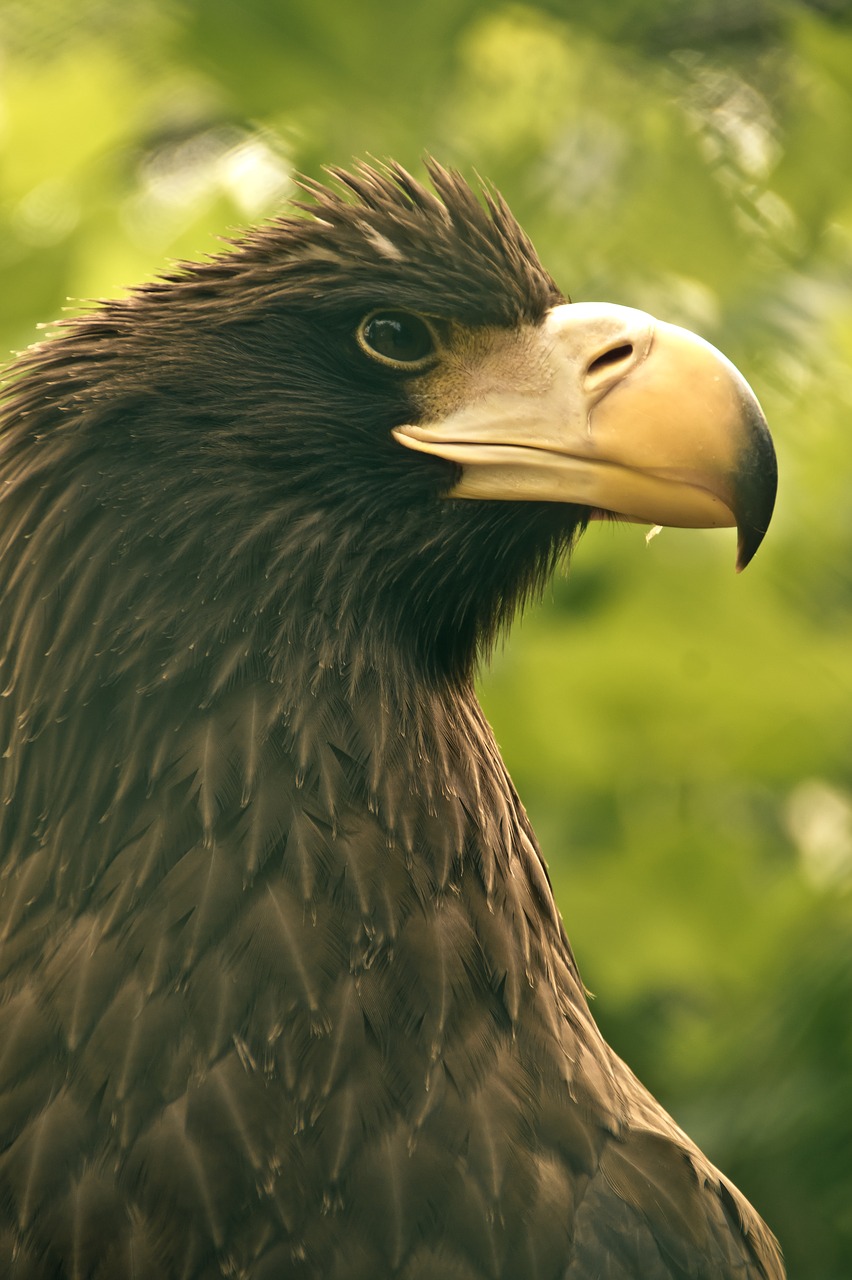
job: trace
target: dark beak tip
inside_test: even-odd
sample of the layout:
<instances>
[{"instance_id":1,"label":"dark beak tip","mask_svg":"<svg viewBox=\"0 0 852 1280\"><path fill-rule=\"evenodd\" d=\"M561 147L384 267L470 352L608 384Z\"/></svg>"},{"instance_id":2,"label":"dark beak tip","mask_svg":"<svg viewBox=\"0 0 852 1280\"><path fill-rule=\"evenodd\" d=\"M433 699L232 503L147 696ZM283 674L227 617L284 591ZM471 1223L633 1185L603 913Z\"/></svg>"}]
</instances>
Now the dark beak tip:
<instances>
[{"instance_id":1,"label":"dark beak tip","mask_svg":"<svg viewBox=\"0 0 852 1280\"><path fill-rule=\"evenodd\" d=\"M740 573L749 565L760 545L765 534L765 530L763 531L741 527L738 532L738 538L736 568L736 572Z\"/></svg>"},{"instance_id":2,"label":"dark beak tip","mask_svg":"<svg viewBox=\"0 0 852 1280\"><path fill-rule=\"evenodd\" d=\"M768 529L774 507L777 477L774 467L763 478L759 493L752 496L758 500L748 504L746 519L738 522L738 537L736 571L741 572L748 566L759 548Z\"/></svg>"},{"instance_id":3,"label":"dark beak tip","mask_svg":"<svg viewBox=\"0 0 852 1280\"><path fill-rule=\"evenodd\" d=\"M763 414L755 400L752 407L751 422L751 440L737 487L736 504L738 519L738 544L736 570L741 573L749 564L760 546L769 527L776 499L778 471L774 446Z\"/></svg>"}]
</instances>

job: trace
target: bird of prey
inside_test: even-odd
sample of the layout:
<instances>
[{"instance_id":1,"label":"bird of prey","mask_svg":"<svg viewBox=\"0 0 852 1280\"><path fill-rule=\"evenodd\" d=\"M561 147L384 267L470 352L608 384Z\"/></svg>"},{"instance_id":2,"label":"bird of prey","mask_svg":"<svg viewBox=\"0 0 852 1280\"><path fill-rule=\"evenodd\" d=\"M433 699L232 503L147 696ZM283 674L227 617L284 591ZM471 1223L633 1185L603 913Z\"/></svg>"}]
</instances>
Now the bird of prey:
<instances>
[{"instance_id":1,"label":"bird of prey","mask_svg":"<svg viewBox=\"0 0 852 1280\"><path fill-rule=\"evenodd\" d=\"M430 190L394 164L334 173L289 214L68 323L18 361L5 394L0 440L0 1275L11 1280L606 1280L784 1276L777 1244L752 1207L681 1131L603 1040L592 1018L540 851L473 691L475 667L519 606L536 594L593 516L687 526L738 525L740 567L754 554L769 521L775 492L775 455L757 403L743 378L706 342L630 308L566 301L500 196L432 163Z\"/></svg>"}]
</instances>

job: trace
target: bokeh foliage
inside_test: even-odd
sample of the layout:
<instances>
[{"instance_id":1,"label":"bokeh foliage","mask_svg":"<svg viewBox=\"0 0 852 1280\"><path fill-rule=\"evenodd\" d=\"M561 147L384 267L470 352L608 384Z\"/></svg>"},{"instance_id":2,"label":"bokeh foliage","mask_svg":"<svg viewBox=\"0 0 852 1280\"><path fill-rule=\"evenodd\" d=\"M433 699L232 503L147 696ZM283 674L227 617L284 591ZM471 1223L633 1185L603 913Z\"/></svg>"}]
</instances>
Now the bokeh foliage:
<instances>
[{"instance_id":1,"label":"bokeh foliage","mask_svg":"<svg viewBox=\"0 0 852 1280\"><path fill-rule=\"evenodd\" d=\"M547 602L518 627L481 682L484 701L539 833L597 1015L609 1039L779 1232L793 1277L840 1280L852 1274L852 442L852 14L847 0L613 0L596 5L560 0L519 5L453 0L403 6L384 0L174 0L1 0L0 18L0 350L23 347L72 300L113 294L173 259L215 251L219 236L277 210L294 190L293 175L361 156L394 156L417 170L424 151L493 180L505 193L562 285L577 299L612 298L699 329L745 369L763 401L777 440L781 472L778 512L768 541L743 579L733 576L733 535L667 532L646 547L640 528L594 527Z\"/></svg>"}]
</instances>

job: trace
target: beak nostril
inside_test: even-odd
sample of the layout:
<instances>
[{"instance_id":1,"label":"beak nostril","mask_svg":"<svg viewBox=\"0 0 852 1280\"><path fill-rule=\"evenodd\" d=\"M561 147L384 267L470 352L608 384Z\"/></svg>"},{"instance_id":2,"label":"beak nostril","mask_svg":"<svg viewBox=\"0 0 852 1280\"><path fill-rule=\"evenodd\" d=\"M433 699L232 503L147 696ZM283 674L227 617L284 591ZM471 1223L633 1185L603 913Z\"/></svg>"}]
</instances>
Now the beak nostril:
<instances>
[{"instance_id":1,"label":"beak nostril","mask_svg":"<svg viewBox=\"0 0 852 1280\"><path fill-rule=\"evenodd\" d=\"M629 359L633 353L633 344L625 343L612 348L592 361L587 370L587 374L595 374Z\"/></svg>"}]
</instances>

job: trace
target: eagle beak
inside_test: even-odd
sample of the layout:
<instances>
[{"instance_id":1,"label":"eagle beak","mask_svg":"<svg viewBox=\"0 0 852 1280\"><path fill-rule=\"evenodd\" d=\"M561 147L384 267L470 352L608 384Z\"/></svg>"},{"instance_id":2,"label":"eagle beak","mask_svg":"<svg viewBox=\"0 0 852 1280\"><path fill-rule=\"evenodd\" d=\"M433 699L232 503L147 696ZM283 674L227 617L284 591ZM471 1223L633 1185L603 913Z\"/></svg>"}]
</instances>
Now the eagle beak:
<instances>
[{"instance_id":1,"label":"eagle beak","mask_svg":"<svg viewBox=\"0 0 852 1280\"><path fill-rule=\"evenodd\" d=\"M447 495L452 498L548 501L592 507L595 514L676 527L738 527L738 571L749 563L766 533L775 500L777 469L772 441L756 396L735 367L709 343L684 329L658 321L643 312L615 305L587 303L556 306L527 343L526 374L507 380L504 374L479 384L466 403L445 417L395 429L394 438L410 449L433 454L461 465L461 477Z\"/></svg>"}]
</instances>

